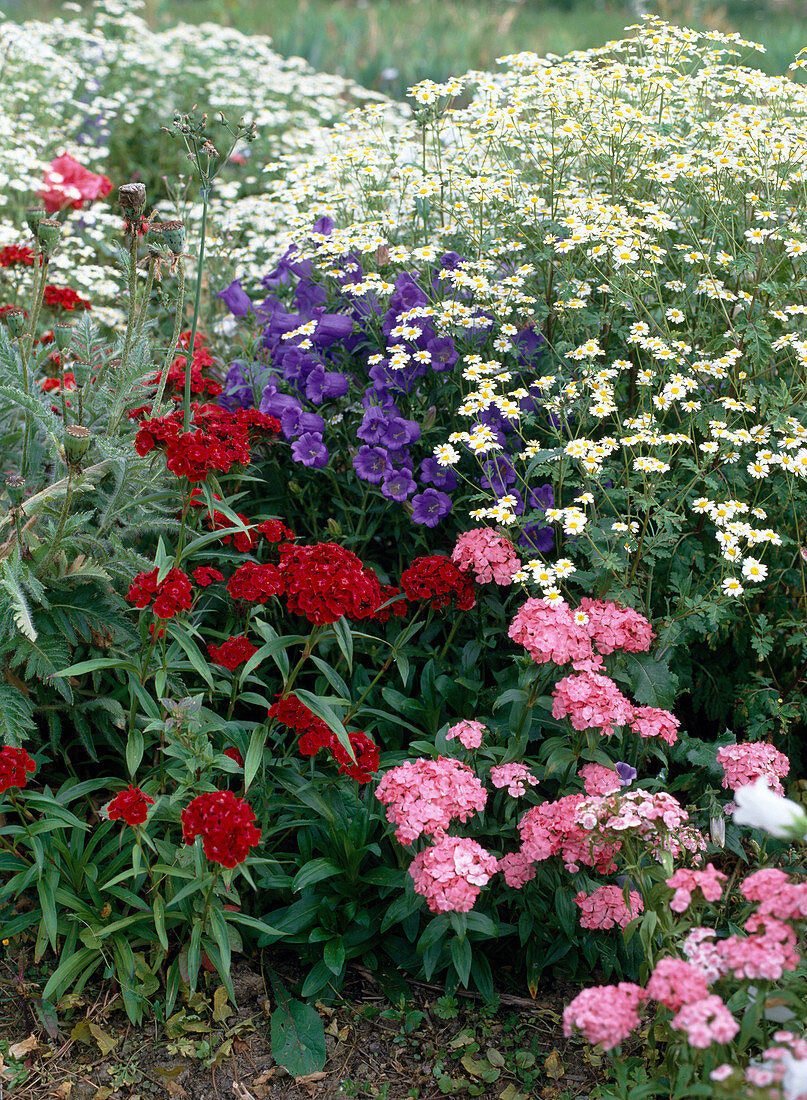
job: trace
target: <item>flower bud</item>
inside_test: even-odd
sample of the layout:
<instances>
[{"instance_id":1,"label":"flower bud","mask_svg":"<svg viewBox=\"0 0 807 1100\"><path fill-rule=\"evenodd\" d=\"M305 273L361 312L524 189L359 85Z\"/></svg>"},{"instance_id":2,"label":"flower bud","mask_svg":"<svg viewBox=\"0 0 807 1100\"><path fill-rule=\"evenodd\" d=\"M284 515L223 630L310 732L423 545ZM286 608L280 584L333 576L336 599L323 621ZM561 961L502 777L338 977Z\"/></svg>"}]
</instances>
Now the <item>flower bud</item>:
<instances>
[{"instance_id":1,"label":"flower bud","mask_svg":"<svg viewBox=\"0 0 807 1100\"><path fill-rule=\"evenodd\" d=\"M55 342L59 351L64 351L69 349L71 343L74 330L74 326L72 322L60 322L54 325L54 336Z\"/></svg>"},{"instance_id":2,"label":"flower bud","mask_svg":"<svg viewBox=\"0 0 807 1100\"><path fill-rule=\"evenodd\" d=\"M19 507L23 500L25 481L19 474L11 473L5 479L4 484L13 508Z\"/></svg>"},{"instance_id":3,"label":"flower bud","mask_svg":"<svg viewBox=\"0 0 807 1100\"><path fill-rule=\"evenodd\" d=\"M37 240L43 253L48 257L52 256L59 244L62 227L61 223L55 219L42 218L37 225L36 234Z\"/></svg>"},{"instance_id":4,"label":"flower bud","mask_svg":"<svg viewBox=\"0 0 807 1100\"><path fill-rule=\"evenodd\" d=\"M175 220L162 223L162 239L173 254L179 254L184 251L185 243L185 227L183 222L178 220Z\"/></svg>"},{"instance_id":5,"label":"flower bud","mask_svg":"<svg viewBox=\"0 0 807 1100\"><path fill-rule=\"evenodd\" d=\"M716 847L723 848L725 845L725 816L721 814L710 818L710 835L712 842Z\"/></svg>"},{"instance_id":6,"label":"flower bud","mask_svg":"<svg viewBox=\"0 0 807 1100\"><path fill-rule=\"evenodd\" d=\"M24 334L27 327L26 322L26 311L20 307L12 307L5 313L4 318L6 324L12 337L17 338Z\"/></svg>"},{"instance_id":7,"label":"flower bud","mask_svg":"<svg viewBox=\"0 0 807 1100\"><path fill-rule=\"evenodd\" d=\"M78 467L89 449L91 442L91 432L87 427L76 425L70 425L64 430L63 442L66 461L70 467Z\"/></svg>"},{"instance_id":8,"label":"flower bud","mask_svg":"<svg viewBox=\"0 0 807 1100\"><path fill-rule=\"evenodd\" d=\"M36 237L38 228L39 222L46 217L46 211L44 206L37 204L26 208L25 213L25 220L32 234Z\"/></svg>"},{"instance_id":9,"label":"flower bud","mask_svg":"<svg viewBox=\"0 0 807 1100\"><path fill-rule=\"evenodd\" d=\"M146 189L143 183L130 183L119 186L118 193L119 204L128 218L137 218L142 214L146 203Z\"/></svg>"}]
</instances>

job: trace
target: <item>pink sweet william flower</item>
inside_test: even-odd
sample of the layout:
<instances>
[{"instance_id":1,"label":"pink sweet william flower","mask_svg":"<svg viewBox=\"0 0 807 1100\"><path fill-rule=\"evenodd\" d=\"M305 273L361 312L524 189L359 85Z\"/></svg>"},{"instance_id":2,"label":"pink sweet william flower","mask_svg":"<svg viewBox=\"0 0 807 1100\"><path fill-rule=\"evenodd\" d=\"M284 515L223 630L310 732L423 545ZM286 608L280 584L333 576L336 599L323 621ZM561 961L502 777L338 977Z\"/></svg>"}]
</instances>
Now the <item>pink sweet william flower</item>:
<instances>
[{"instance_id":1,"label":"pink sweet william flower","mask_svg":"<svg viewBox=\"0 0 807 1100\"><path fill-rule=\"evenodd\" d=\"M685 1005L702 1000L709 995L708 982L705 973L696 966L685 960L670 957L659 960L646 987L647 996L658 1001L672 1011L677 1012Z\"/></svg>"},{"instance_id":2,"label":"pink sweet william flower","mask_svg":"<svg viewBox=\"0 0 807 1100\"><path fill-rule=\"evenodd\" d=\"M596 763L589 763L580 768L577 773L584 781L584 788L587 795L607 795L620 789L621 785L620 776L615 770Z\"/></svg>"},{"instance_id":3,"label":"pink sweet william flower","mask_svg":"<svg viewBox=\"0 0 807 1100\"><path fill-rule=\"evenodd\" d=\"M715 940L717 934L713 928L695 927L687 934L682 942L683 951L689 961L704 974L707 983L711 983L724 974L725 968Z\"/></svg>"},{"instance_id":4,"label":"pink sweet william flower","mask_svg":"<svg viewBox=\"0 0 807 1100\"><path fill-rule=\"evenodd\" d=\"M583 671L563 678L554 687L552 715L557 719L568 717L573 727L577 730L600 728L603 735L613 734L615 725L623 726L631 720L634 708L627 698L621 693L614 682L608 677L592 671Z\"/></svg>"},{"instance_id":5,"label":"pink sweet william flower","mask_svg":"<svg viewBox=\"0 0 807 1100\"><path fill-rule=\"evenodd\" d=\"M521 853L531 862L540 862L559 854L569 872L577 872L581 864L594 867L602 873L609 873L615 869L614 857L621 844L591 836L577 822L577 810L583 799L583 795L568 795L554 802L546 802L527 811L519 822L519 830L522 841Z\"/></svg>"},{"instance_id":6,"label":"pink sweet william flower","mask_svg":"<svg viewBox=\"0 0 807 1100\"><path fill-rule=\"evenodd\" d=\"M105 196L111 191L112 183L108 176L95 174L84 167L71 156L66 154L54 159L45 171L42 190L37 193L49 215L69 206L77 210L82 208L87 204Z\"/></svg>"},{"instance_id":7,"label":"pink sweet william flower","mask_svg":"<svg viewBox=\"0 0 807 1100\"><path fill-rule=\"evenodd\" d=\"M619 650L630 652L643 652L648 650L655 635L648 620L639 613L631 609L606 600L583 598L578 608L588 616L586 628L600 654L607 655Z\"/></svg>"},{"instance_id":8,"label":"pink sweet william flower","mask_svg":"<svg viewBox=\"0 0 807 1100\"><path fill-rule=\"evenodd\" d=\"M770 916L780 920L807 920L807 882L793 883L786 873L774 868L763 868L745 877L740 890L746 898L760 903L757 910L758 916Z\"/></svg>"},{"instance_id":9,"label":"pink sweet william flower","mask_svg":"<svg viewBox=\"0 0 807 1100\"><path fill-rule=\"evenodd\" d=\"M732 972L736 978L776 980L781 979L785 970L795 970L801 962L797 946L797 933L786 923L754 913L745 924L745 929L753 934L746 936L733 935L718 942L716 948L725 972Z\"/></svg>"},{"instance_id":10,"label":"pink sweet william flower","mask_svg":"<svg viewBox=\"0 0 807 1100\"><path fill-rule=\"evenodd\" d=\"M766 741L725 746L718 751L715 759L723 767L725 775L721 786L736 791L742 787L752 785L760 777L765 778L770 789L783 797L784 791L780 779L788 774L790 767L789 758Z\"/></svg>"},{"instance_id":11,"label":"pink sweet william flower","mask_svg":"<svg viewBox=\"0 0 807 1100\"><path fill-rule=\"evenodd\" d=\"M487 797L487 792L470 767L452 758L438 757L438 759L419 758L394 767L383 776L376 790L376 798L387 806L387 820L397 826L395 836L401 844L410 844L422 834L441 837L455 818L465 823L474 813L483 810Z\"/></svg>"},{"instance_id":12,"label":"pink sweet william flower","mask_svg":"<svg viewBox=\"0 0 807 1100\"><path fill-rule=\"evenodd\" d=\"M520 889L528 882L536 877L536 865L520 851L505 855L499 860L498 868L503 874L507 885L516 889Z\"/></svg>"},{"instance_id":13,"label":"pink sweet william flower","mask_svg":"<svg viewBox=\"0 0 807 1100\"><path fill-rule=\"evenodd\" d=\"M644 738L659 738L671 746L677 741L680 722L675 716L665 709L644 706L634 707L633 714L629 722L631 730Z\"/></svg>"},{"instance_id":14,"label":"pink sweet william flower","mask_svg":"<svg viewBox=\"0 0 807 1100\"><path fill-rule=\"evenodd\" d=\"M671 1022L672 1027L678 1030L686 1031L690 1045L703 1050L714 1042L729 1043L739 1031L739 1025L733 1017L720 997L716 995L710 995L702 999L683 1006L673 1018Z\"/></svg>"},{"instance_id":15,"label":"pink sweet william flower","mask_svg":"<svg viewBox=\"0 0 807 1100\"><path fill-rule=\"evenodd\" d=\"M597 986L584 989L565 1009L563 1015L564 1036L569 1037L575 1029L579 1030L589 1043L602 1045L607 1051L621 1044L640 1023L639 1006L647 996L643 988L632 983L622 982L617 985Z\"/></svg>"},{"instance_id":16,"label":"pink sweet william flower","mask_svg":"<svg viewBox=\"0 0 807 1100\"><path fill-rule=\"evenodd\" d=\"M585 626L577 621L572 611L567 606L555 606L543 599L530 598L518 611L509 627L508 634L510 638L524 647L536 663L552 662L560 665L571 661L573 668L578 670L602 668L602 659L593 652L591 640Z\"/></svg>"},{"instance_id":17,"label":"pink sweet william flower","mask_svg":"<svg viewBox=\"0 0 807 1100\"><path fill-rule=\"evenodd\" d=\"M492 581L501 586L508 586L512 584L512 575L521 569L521 562L512 544L507 538L488 528L477 528L460 534L451 556L452 561L463 571L472 571L478 583L488 583Z\"/></svg>"},{"instance_id":18,"label":"pink sweet william flower","mask_svg":"<svg viewBox=\"0 0 807 1100\"><path fill-rule=\"evenodd\" d=\"M476 842L468 838L443 836L416 856L408 870L413 879L415 891L425 897L430 910L435 913L452 912L467 912L472 909L482 886L486 885L498 867L498 860Z\"/></svg>"},{"instance_id":19,"label":"pink sweet william flower","mask_svg":"<svg viewBox=\"0 0 807 1100\"><path fill-rule=\"evenodd\" d=\"M462 745L469 750L475 750L481 746L482 736L486 729L483 723L475 720L463 720L449 728L446 733L446 740L459 739Z\"/></svg>"},{"instance_id":20,"label":"pink sweet william flower","mask_svg":"<svg viewBox=\"0 0 807 1100\"><path fill-rule=\"evenodd\" d=\"M629 903L626 907L623 889L615 885L606 885L597 888L589 896L582 890L575 896L575 903L581 911L580 918L581 927L594 930L607 930L617 926L623 929L636 916L645 909L639 892L629 891Z\"/></svg>"},{"instance_id":21,"label":"pink sweet william flower","mask_svg":"<svg viewBox=\"0 0 807 1100\"><path fill-rule=\"evenodd\" d=\"M536 778L523 763L514 762L491 767L490 775L493 786L499 789L506 787L510 795L515 798L524 795L526 791L526 785L535 786L539 783Z\"/></svg>"},{"instance_id":22,"label":"pink sweet william flower","mask_svg":"<svg viewBox=\"0 0 807 1100\"><path fill-rule=\"evenodd\" d=\"M689 814L673 796L665 792L650 793L641 789L603 796L580 799L575 816L576 823L601 843L613 843L626 834L639 836L658 859L665 850L677 858L684 850L696 853L706 848L706 840L697 830L686 825Z\"/></svg>"},{"instance_id":23,"label":"pink sweet william flower","mask_svg":"<svg viewBox=\"0 0 807 1100\"><path fill-rule=\"evenodd\" d=\"M710 861L703 870L693 870L682 868L674 872L672 876L666 880L666 885L676 890L669 906L674 912L681 913L685 911L692 902L692 895L695 890L700 890L704 898L709 901L718 901L722 895L722 885L727 879L726 875L716 870Z\"/></svg>"}]
</instances>

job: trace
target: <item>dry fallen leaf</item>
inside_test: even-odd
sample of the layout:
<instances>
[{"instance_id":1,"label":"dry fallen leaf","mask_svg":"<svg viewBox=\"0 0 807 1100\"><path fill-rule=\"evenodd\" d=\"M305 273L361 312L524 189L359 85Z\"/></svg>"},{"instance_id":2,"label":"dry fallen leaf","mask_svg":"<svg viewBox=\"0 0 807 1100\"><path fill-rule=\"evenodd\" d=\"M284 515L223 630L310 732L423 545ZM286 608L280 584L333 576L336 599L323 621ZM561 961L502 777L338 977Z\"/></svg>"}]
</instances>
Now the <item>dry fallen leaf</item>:
<instances>
[{"instance_id":1,"label":"dry fallen leaf","mask_svg":"<svg viewBox=\"0 0 807 1100\"><path fill-rule=\"evenodd\" d=\"M62 1081L56 1090L54 1095L57 1100L69 1100L73 1087L73 1081Z\"/></svg>"},{"instance_id":2,"label":"dry fallen leaf","mask_svg":"<svg viewBox=\"0 0 807 1100\"><path fill-rule=\"evenodd\" d=\"M37 1050L39 1044L36 1036L32 1033L28 1038L9 1046L8 1052L11 1057L19 1060Z\"/></svg>"},{"instance_id":3,"label":"dry fallen leaf","mask_svg":"<svg viewBox=\"0 0 807 1100\"><path fill-rule=\"evenodd\" d=\"M233 1092L237 1100L256 1100L256 1097L239 1082L233 1082L232 1087Z\"/></svg>"},{"instance_id":4,"label":"dry fallen leaf","mask_svg":"<svg viewBox=\"0 0 807 1100\"><path fill-rule=\"evenodd\" d=\"M296 1077L294 1079L296 1085L301 1086L311 1095L315 1093L317 1083L327 1078L328 1074L323 1071L313 1072L313 1073Z\"/></svg>"},{"instance_id":5,"label":"dry fallen leaf","mask_svg":"<svg viewBox=\"0 0 807 1100\"><path fill-rule=\"evenodd\" d=\"M565 1068L562 1063L560 1056L557 1050L553 1050L547 1057L544 1064L544 1069L548 1077L554 1080L560 1079L565 1073Z\"/></svg>"}]
</instances>

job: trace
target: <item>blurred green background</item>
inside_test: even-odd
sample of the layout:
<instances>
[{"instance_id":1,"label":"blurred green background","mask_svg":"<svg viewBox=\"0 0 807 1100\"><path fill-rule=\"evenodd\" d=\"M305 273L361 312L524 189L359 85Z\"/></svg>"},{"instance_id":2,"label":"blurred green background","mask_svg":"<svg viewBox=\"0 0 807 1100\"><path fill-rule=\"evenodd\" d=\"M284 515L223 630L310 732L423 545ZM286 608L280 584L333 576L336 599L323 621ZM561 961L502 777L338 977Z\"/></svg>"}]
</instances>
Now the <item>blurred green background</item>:
<instances>
[{"instance_id":1,"label":"blurred green background","mask_svg":"<svg viewBox=\"0 0 807 1100\"><path fill-rule=\"evenodd\" d=\"M638 20L641 12L660 15L673 23L699 28L734 31L767 47L766 55L749 54L747 63L771 73L784 74L797 51L807 44L807 0L636 0L632 3L616 0L346 0L146 0L145 15L155 29L183 22L212 21L271 37L279 53L304 57L318 70L348 75L366 86L400 97L413 82L428 77L438 81L471 68L493 69L496 56L528 49L543 54L589 48L623 36L623 27ZM56 0L0 0L0 10L12 19L49 18L64 11Z\"/></svg>"}]
</instances>

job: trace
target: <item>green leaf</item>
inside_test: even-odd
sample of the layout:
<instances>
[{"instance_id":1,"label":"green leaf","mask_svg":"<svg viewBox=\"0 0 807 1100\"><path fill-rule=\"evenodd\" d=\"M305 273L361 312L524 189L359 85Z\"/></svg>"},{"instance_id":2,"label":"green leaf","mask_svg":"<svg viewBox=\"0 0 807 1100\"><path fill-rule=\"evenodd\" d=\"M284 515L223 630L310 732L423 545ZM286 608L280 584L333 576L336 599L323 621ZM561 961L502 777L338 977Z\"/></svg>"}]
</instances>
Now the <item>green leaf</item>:
<instances>
[{"instance_id":1,"label":"green leaf","mask_svg":"<svg viewBox=\"0 0 807 1100\"><path fill-rule=\"evenodd\" d=\"M449 952L451 960L463 986L467 987L469 981L473 956L472 948L470 942L466 937L462 939L455 937L449 941Z\"/></svg>"},{"instance_id":2,"label":"green leaf","mask_svg":"<svg viewBox=\"0 0 807 1100\"><path fill-rule=\"evenodd\" d=\"M330 971L336 975L340 974L345 962L345 950L343 941L341 935L326 943L323 952L323 961Z\"/></svg>"},{"instance_id":3,"label":"green leaf","mask_svg":"<svg viewBox=\"0 0 807 1100\"><path fill-rule=\"evenodd\" d=\"M342 869L331 861L321 857L308 861L294 877L291 888L293 892L299 892L306 887L342 873Z\"/></svg>"},{"instance_id":4,"label":"green leaf","mask_svg":"<svg viewBox=\"0 0 807 1100\"><path fill-rule=\"evenodd\" d=\"M156 933L159 941L165 952L168 952L169 946L165 924L165 906L161 895L155 894L152 908Z\"/></svg>"},{"instance_id":5,"label":"green leaf","mask_svg":"<svg viewBox=\"0 0 807 1100\"><path fill-rule=\"evenodd\" d=\"M130 777L133 779L142 760L144 749L144 740L142 732L135 727L128 735L126 750L126 765Z\"/></svg>"},{"instance_id":6,"label":"green leaf","mask_svg":"<svg viewBox=\"0 0 807 1100\"><path fill-rule=\"evenodd\" d=\"M246 793L255 777L263 759L263 753L268 731L264 726L259 726L252 732L244 763L244 788Z\"/></svg>"},{"instance_id":7,"label":"green leaf","mask_svg":"<svg viewBox=\"0 0 807 1100\"><path fill-rule=\"evenodd\" d=\"M169 628L170 635L186 654L192 666L209 687L213 689L213 679L207 662L193 638L178 624L172 623ZM170 650L167 659L170 663L171 657Z\"/></svg>"},{"instance_id":8,"label":"green leaf","mask_svg":"<svg viewBox=\"0 0 807 1100\"><path fill-rule=\"evenodd\" d=\"M353 639L350 626L346 619L342 617L332 624L332 628L340 650L345 659L349 672L352 673L353 665Z\"/></svg>"},{"instance_id":9,"label":"green leaf","mask_svg":"<svg viewBox=\"0 0 807 1100\"><path fill-rule=\"evenodd\" d=\"M297 1000L288 998L273 972L268 971L277 1003L271 1015L270 1036L272 1054L276 1061L294 1077L305 1076L323 1069L326 1058L325 1034L322 1021L313 1008Z\"/></svg>"},{"instance_id":10,"label":"green leaf","mask_svg":"<svg viewBox=\"0 0 807 1100\"><path fill-rule=\"evenodd\" d=\"M674 705L678 679L670 670L666 661L659 661L652 654L646 653L639 654L625 653L623 657L631 683L634 698L638 704L667 709Z\"/></svg>"}]
</instances>

